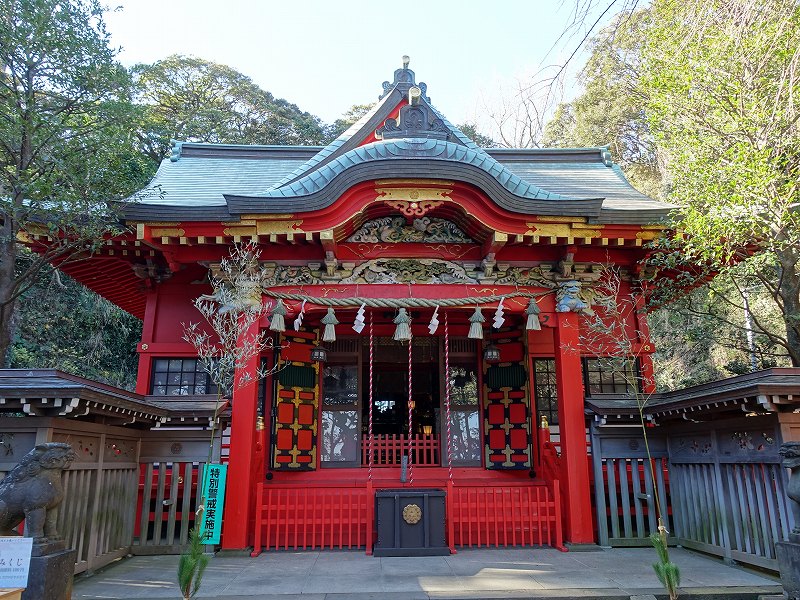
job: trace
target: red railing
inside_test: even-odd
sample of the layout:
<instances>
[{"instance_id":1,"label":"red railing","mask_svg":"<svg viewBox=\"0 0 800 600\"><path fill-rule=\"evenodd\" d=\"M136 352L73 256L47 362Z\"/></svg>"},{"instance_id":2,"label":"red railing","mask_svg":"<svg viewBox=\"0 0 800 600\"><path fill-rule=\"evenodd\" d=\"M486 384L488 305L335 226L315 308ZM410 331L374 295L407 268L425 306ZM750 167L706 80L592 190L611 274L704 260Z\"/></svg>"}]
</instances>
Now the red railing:
<instances>
[{"instance_id":1,"label":"red railing","mask_svg":"<svg viewBox=\"0 0 800 600\"><path fill-rule=\"evenodd\" d=\"M495 486L487 487L448 485L448 538L451 549L457 546L468 547L551 546L564 551L562 534L560 490L557 479L550 486L542 485Z\"/></svg>"},{"instance_id":2,"label":"red railing","mask_svg":"<svg viewBox=\"0 0 800 600\"><path fill-rule=\"evenodd\" d=\"M372 525L374 518L374 497L370 482L364 488L319 485L312 487L299 487L260 483L257 489L256 525L253 556L258 556L264 547L282 550L333 549L354 549L364 547L369 555L372 551Z\"/></svg>"},{"instance_id":3,"label":"red railing","mask_svg":"<svg viewBox=\"0 0 800 600\"><path fill-rule=\"evenodd\" d=\"M374 489L369 481L364 486L344 487L334 484L318 484L314 487L267 483L258 485L253 557L259 555L264 548L281 550L346 549L365 548L367 554L372 554L374 517ZM502 485L465 485L447 484L446 509L448 544L453 552L458 547L552 546L563 551L560 491L558 481L547 483L509 483Z\"/></svg>"},{"instance_id":4,"label":"red railing","mask_svg":"<svg viewBox=\"0 0 800 600\"><path fill-rule=\"evenodd\" d=\"M409 441L406 435L374 435L372 443L373 467L380 467L399 466L403 456L408 454ZM414 466L439 466L439 435L414 434L412 439L413 447L413 460ZM370 441L368 436L362 436L361 444L362 458L362 465L369 464Z\"/></svg>"}]
</instances>

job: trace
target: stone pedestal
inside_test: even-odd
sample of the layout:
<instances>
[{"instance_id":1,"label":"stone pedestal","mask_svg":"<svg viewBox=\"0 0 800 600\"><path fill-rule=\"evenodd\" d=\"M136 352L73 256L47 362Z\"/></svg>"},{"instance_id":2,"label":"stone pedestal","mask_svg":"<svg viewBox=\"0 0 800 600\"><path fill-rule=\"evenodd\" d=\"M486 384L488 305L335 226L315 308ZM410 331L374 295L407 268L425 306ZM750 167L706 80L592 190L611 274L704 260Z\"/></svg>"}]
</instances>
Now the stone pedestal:
<instances>
[{"instance_id":1,"label":"stone pedestal","mask_svg":"<svg viewBox=\"0 0 800 600\"><path fill-rule=\"evenodd\" d=\"M69 600L71 596L73 576L78 551L69 549L42 556L35 556L31 558L28 582L28 586L22 596L22 600Z\"/></svg>"},{"instance_id":2,"label":"stone pedestal","mask_svg":"<svg viewBox=\"0 0 800 600\"><path fill-rule=\"evenodd\" d=\"M782 584L785 592L790 600L800 600L800 543L791 541L776 543L776 551Z\"/></svg>"}]
</instances>

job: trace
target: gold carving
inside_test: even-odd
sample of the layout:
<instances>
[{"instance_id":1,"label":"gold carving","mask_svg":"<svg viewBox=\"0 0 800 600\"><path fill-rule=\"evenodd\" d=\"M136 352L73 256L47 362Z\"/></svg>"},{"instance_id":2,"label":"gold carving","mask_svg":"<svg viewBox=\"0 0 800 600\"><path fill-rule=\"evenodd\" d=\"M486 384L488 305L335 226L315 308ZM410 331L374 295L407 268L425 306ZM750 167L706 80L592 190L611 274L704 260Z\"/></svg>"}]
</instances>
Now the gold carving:
<instances>
[{"instance_id":1,"label":"gold carving","mask_svg":"<svg viewBox=\"0 0 800 600\"><path fill-rule=\"evenodd\" d=\"M601 237L601 229L591 229L582 227L578 227L570 223L550 223L528 222L525 224L530 228L524 235L533 235L541 237L553 237L572 238L576 237L591 238Z\"/></svg>"},{"instance_id":2,"label":"gold carving","mask_svg":"<svg viewBox=\"0 0 800 600\"><path fill-rule=\"evenodd\" d=\"M442 204L444 200L426 200L412 201L404 200L388 201L388 200L384 202L389 206L398 210L407 217L420 217Z\"/></svg>"},{"instance_id":3,"label":"gold carving","mask_svg":"<svg viewBox=\"0 0 800 600\"><path fill-rule=\"evenodd\" d=\"M422 517L422 511L420 507L416 504L408 504L403 510L402 514L404 521L410 525L414 525L420 521Z\"/></svg>"}]
</instances>

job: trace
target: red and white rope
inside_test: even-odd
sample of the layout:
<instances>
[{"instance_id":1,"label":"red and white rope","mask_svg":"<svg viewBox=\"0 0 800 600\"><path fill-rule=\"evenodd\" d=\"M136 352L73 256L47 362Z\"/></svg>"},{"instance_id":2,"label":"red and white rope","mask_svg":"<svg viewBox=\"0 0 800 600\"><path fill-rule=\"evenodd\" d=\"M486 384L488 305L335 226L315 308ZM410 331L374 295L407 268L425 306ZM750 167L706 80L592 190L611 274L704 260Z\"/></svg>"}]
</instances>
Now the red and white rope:
<instances>
[{"instance_id":1,"label":"red and white rope","mask_svg":"<svg viewBox=\"0 0 800 600\"><path fill-rule=\"evenodd\" d=\"M372 481L372 477L374 446L373 423L373 385L374 347L373 322L374 318L372 313L370 313L369 332L369 392L368 396L369 406L368 429L368 450L369 454L368 461L368 480Z\"/></svg>"},{"instance_id":2,"label":"red and white rope","mask_svg":"<svg viewBox=\"0 0 800 600\"><path fill-rule=\"evenodd\" d=\"M448 474L449 481L453 482L453 471L452 460L453 448L451 430L451 377L449 355L449 334L448 315L445 310L444 317L444 333L445 391L446 430L447 442Z\"/></svg>"},{"instance_id":3,"label":"red and white rope","mask_svg":"<svg viewBox=\"0 0 800 600\"><path fill-rule=\"evenodd\" d=\"M414 448L413 439L413 401L412 378L412 339L409 337L408 344L408 440L409 444L408 461L408 479L409 485L413 485L413 452Z\"/></svg>"}]
</instances>

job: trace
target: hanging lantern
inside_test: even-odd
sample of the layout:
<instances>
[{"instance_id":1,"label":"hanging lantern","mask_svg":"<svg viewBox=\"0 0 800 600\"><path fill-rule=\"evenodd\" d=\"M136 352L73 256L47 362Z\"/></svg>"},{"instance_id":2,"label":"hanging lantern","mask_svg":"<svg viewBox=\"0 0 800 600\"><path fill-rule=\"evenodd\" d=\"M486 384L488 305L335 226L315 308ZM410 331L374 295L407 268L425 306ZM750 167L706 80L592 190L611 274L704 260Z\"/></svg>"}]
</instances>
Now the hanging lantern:
<instances>
[{"instance_id":1,"label":"hanging lantern","mask_svg":"<svg viewBox=\"0 0 800 600\"><path fill-rule=\"evenodd\" d=\"M339 323L337 319L333 308L327 308L327 314L321 319L321 323L325 325L322 340L328 342L336 341L335 325Z\"/></svg>"},{"instance_id":2,"label":"hanging lantern","mask_svg":"<svg viewBox=\"0 0 800 600\"><path fill-rule=\"evenodd\" d=\"M278 299L277 303L272 313L271 322L269 328L271 331L280 332L285 332L285 320L284 318L287 313L287 310L281 299Z\"/></svg>"},{"instance_id":3,"label":"hanging lantern","mask_svg":"<svg viewBox=\"0 0 800 600\"><path fill-rule=\"evenodd\" d=\"M422 427L424 435L429 436L432 434L432 425L423 425Z\"/></svg>"},{"instance_id":4,"label":"hanging lantern","mask_svg":"<svg viewBox=\"0 0 800 600\"><path fill-rule=\"evenodd\" d=\"M541 325L539 320L539 316L540 310L534 298L531 298L528 306L526 310L526 314L528 315L526 326L526 330L541 330Z\"/></svg>"},{"instance_id":5,"label":"hanging lantern","mask_svg":"<svg viewBox=\"0 0 800 600\"><path fill-rule=\"evenodd\" d=\"M474 313L469 320L471 324L468 334L468 338L473 339L483 339L483 331L482 324L486 321L479 306L477 306Z\"/></svg>"},{"instance_id":6,"label":"hanging lantern","mask_svg":"<svg viewBox=\"0 0 800 600\"><path fill-rule=\"evenodd\" d=\"M498 362L500 359L500 352L498 348L493 344L489 343L484 351L484 360L487 362Z\"/></svg>"},{"instance_id":7,"label":"hanging lantern","mask_svg":"<svg viewBox=\"0 0 800 600\"><path fill-rule=\"evenodd\" d=\"M295 331L299 331L302 325L305 310L306 300L303 300L301 306L300 311L293 324Z\"/></svg>"},{"instance_id":8,"label":"hanging lantern","mask_svg":"<svg viewBox=\"0 0 800 600\"><path fill-rule=\"evenodd\" d=\"M396 341L406 341L411 340L412 336L410 326L411 318L408 314L405 308L399 308L398 314L393 321L397 326L393 338Z\"/></svg>"},{"instance_id":9,"label":"hanging lantern","mask_svg":"<svg viewBox=\"0 0 800 600\"><path fill-rule=\"evenodd\" d=\"M311 360L317 362L325 362L327 359L327 352L325 348L321 346L314 346L311 351L310 356Z\"/></svg>"}]
</instances>

